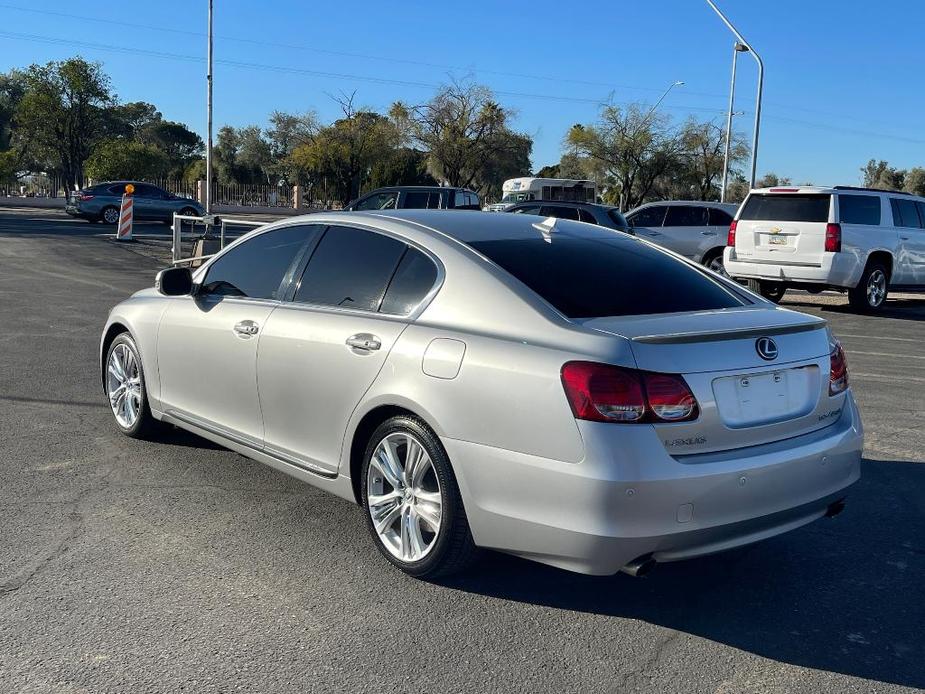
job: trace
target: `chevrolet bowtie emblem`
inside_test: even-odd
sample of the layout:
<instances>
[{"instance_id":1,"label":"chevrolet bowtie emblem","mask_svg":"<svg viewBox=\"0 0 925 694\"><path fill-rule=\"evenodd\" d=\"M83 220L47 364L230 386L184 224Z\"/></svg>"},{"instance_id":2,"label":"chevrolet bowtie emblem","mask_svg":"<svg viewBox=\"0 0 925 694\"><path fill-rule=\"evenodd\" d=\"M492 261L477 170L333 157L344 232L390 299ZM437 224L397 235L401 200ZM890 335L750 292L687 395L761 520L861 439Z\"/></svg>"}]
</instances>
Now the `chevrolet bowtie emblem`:
<instances>
[{"instance_id":1,"label":"chevrolet bowtie emblem","mask_svg":"<svg viewBox=\"0 0 925 694\"><path fill-rule=\"evenodd\" d=\"M771 233L777 234L781 232L783 228L779 227L773 227L770 229Z\"/></svg>"}]
</instances>

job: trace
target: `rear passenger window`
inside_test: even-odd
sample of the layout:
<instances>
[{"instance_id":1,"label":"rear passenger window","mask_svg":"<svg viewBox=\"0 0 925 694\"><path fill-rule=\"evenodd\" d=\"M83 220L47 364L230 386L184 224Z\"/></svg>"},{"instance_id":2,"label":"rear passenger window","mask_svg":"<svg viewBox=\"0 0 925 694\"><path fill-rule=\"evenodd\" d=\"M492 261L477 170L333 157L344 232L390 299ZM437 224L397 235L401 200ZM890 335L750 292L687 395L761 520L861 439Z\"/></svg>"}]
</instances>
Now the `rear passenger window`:
<instances>
[{"instance_id":1,"label":"rear passenger window","mask_svg":"<svg viewBox=\"0 0 925 694\"><path fill-rule=\"evenodd\" d=\"M667 227L676 226L707 226L707 208L696 206L678 206L668 206L667 214L663 225Z\"/></svg>"},{"instance_id":2,"label":"rear passenger window","mask_svg":"<svg viewBox=\"0 0 925 694\"><path fill-rule=\"evenodd\" d=\"M427 209L430 196L429 191L412 191L405 193L404 200L401 206L405 209Z\"/></svg>"},{"instance_id":3,"label":"rear passenger window","mask_svg":"<svg viewBox=\"0 0 925 694\"><path fill-rule=\"evenodd\" d=\"M406 247L404 243L384 235L349 227L332 226L328 229L312 256L303 274L295 295L295 301L320 305L377 311L387 286Z\"/></svg>"},{"instance_id":4,"label":"rear passenger window","mask_svg":"<svg viewBox=\"0 0 925 694\"><path fill-rule=\"evenodd\" d=\"M597 224L596 218L589 212L583 209L579 209L579 220L586 223Z\"/></svg>"},{"instance_id":5,"label":"rear passenger window","mask_svg":"<svg viewBox=\"0 0 925 694\"><path fill-rule=\"evenodd\" d=\"M716 208L709 208L708 219L708 224L712 226L729 226L733 220L732 216L723 210Z\"/></svg>"},{"instance_id":6,"label":"rear passenger window","mask_svg":"<svg viewBox=\"0 0 925 694\"><path fill-rule=\"evenodd\" d=\"M555 206L543 206L540 212L541 216L559 218L573 220L577 221L579 219L578 210L575 208Z\"/></svg>"},{"instance_id":7,"label":"rear passenger window","mask_svg":"<svg viewBox=\"0 0 925 694\"><path fill-rule=\"evenodd\" d=\"M915 202L910 199L904 199L890 198L894 221L895 226L918 228L922 228L922 223L919 217Z\"/></svg>"},{"instance_id":8,"label":"rear passenger window","mask_svg":"<svg viewBox=\"0 0 925 694\"><path fill-rule=\"evenodd\" d=\"M838 197L840 222L846 224L879 225L881 218L881 204L880 197L875 195L848 195L840 194Z\"/></svg>"},{"instance_id":9,"label":"rear passenger window","mask_svg":"<svg viewBox=\"0 0 925 694\"><path fill-rule=\"evenodd\" d=\"M407 315L420 303L432 288L437 278L437 269L433 262L423 253L409 246L388 286L380 308L381 313L400 315Z\"/></svg>"},{"instance_id":10,"label":"rear passenger window","mask_svg":"<svg viewBox=\"0 0 925 694\"><path fill-rule=\"evenodd\" d=\"M661 227L665 216L666 206L651 206L643 209L628 218L628 219L633 226L644 227Z\"/></svg>"},{"instance_id":11,"label":"rear passenger window","mask_svg":"<svg viewBox=\"0 0 925 694\"><path fill-rule=\"evenodd\" d=\"M207 294L265 299L281 299L278 293L283 279L304 243L315 235L320 233L324 227L299 225L287 227L259 234L231 248L216 259L208 268L202 287L202 292Z\"/></svg>"}]
</instances>

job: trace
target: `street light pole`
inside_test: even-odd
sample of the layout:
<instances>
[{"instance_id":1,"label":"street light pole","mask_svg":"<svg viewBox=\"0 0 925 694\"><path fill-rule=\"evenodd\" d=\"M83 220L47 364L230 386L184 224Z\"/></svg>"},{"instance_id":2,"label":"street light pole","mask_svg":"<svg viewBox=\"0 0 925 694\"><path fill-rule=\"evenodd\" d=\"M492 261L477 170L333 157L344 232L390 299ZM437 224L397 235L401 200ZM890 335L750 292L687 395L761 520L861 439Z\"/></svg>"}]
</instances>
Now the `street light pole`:
<instances>
[{"instance_id":1,"label":"street light pole","mask_svg":"<svg viewBox=\"0 0 925 694\"><path fill-rule=\"evenodd\" d=\"M213 0L208 0L208 28L207 51L207 134L206 157L206 183L204 199L205 213L208 217L211 213L212 160L213 138L212 94L213 90Z\"/></svg>"},{"instance_id":2,"label":"street light pole","mask_svg":"<svg viewBox=\"0 0 925 694\"><path fill-rule=\"evenodd\" d=\"M721 202L725 202L727 187L732 129L732 124L734 104L734 98L736 79L737 57L739 52L747 52L748 48L743 44L737 41L734 45L732 68L732 72L726 128L725 137L725 145L721 195Z\"/></svg>"},{"instance_id":3,"label":"street light pole","mask_svg":"<svg viewBox=\"0 0 925 694\"><path fill-rule=\"evenodd\" d=\"M671 84L659 98L651 108L642 121L643 124L648 120L668 94L674 87L684 85L684 81L676 81Z\"/></svg>"},{"instance_id":4,"label":"street light pole","mask_svg":"<svg viewBox=\"0 0 925 694\"><path fill-rule=\"evenodd\" d=\"M756 173L762 97L763 88L764 70L763 62L752 46L748 42L719 9L713 0L705 0L726 25L739 41L756 60L758 67L758 78L752 150L751 165L750 187L755 187Z\"/></svg>"}]
</instances>

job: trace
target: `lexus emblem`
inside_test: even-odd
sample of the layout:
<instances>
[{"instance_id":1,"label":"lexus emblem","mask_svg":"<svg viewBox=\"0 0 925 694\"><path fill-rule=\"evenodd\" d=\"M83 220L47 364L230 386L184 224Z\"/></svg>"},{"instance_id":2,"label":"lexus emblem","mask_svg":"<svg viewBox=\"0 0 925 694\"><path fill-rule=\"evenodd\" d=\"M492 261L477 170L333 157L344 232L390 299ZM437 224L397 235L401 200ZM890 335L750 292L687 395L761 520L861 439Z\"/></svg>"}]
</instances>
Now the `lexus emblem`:
<instances>
[{"instance_id":1,"label":"lexus emblem","mask_svg":"<svg viewBox=\"0 0 925 694\"><path fill-rule=\"evenodd\" d=\"M776 343L770 337L762 337L757 339L756 344L756 351L761 358L768 361L776 359L779 353Z\"/></svg>"}]
</instances>

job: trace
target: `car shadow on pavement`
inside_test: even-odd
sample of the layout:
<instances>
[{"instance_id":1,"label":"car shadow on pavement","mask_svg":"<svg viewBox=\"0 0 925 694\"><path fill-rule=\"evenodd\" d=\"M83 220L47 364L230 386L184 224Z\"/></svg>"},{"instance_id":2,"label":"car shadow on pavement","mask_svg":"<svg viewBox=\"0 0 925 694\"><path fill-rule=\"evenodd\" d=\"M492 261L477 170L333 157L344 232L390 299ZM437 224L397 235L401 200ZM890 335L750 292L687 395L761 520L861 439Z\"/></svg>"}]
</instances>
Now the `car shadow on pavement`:
<instances>
[{"instance_id":1,"label":"car shadow on pavement","mask_svg":"<svg viewBox=\"0 0 925 694\"><path fill-rule=\"evenodd\" d=\"M445 586L469 592L560 609L643 621L731 646L775 661L911 687L925 687L925 603L921 578L925 573L925 517L921 512L925 489L925 462L864 460L861 481L850 491L847 510L835 519L823 519L801 529L746 548L684 562L658 565L648 576L636 579L621 574L611 577L583 576L492 553L472 572L440 582Z\"/></svg>"}]
</instances>

